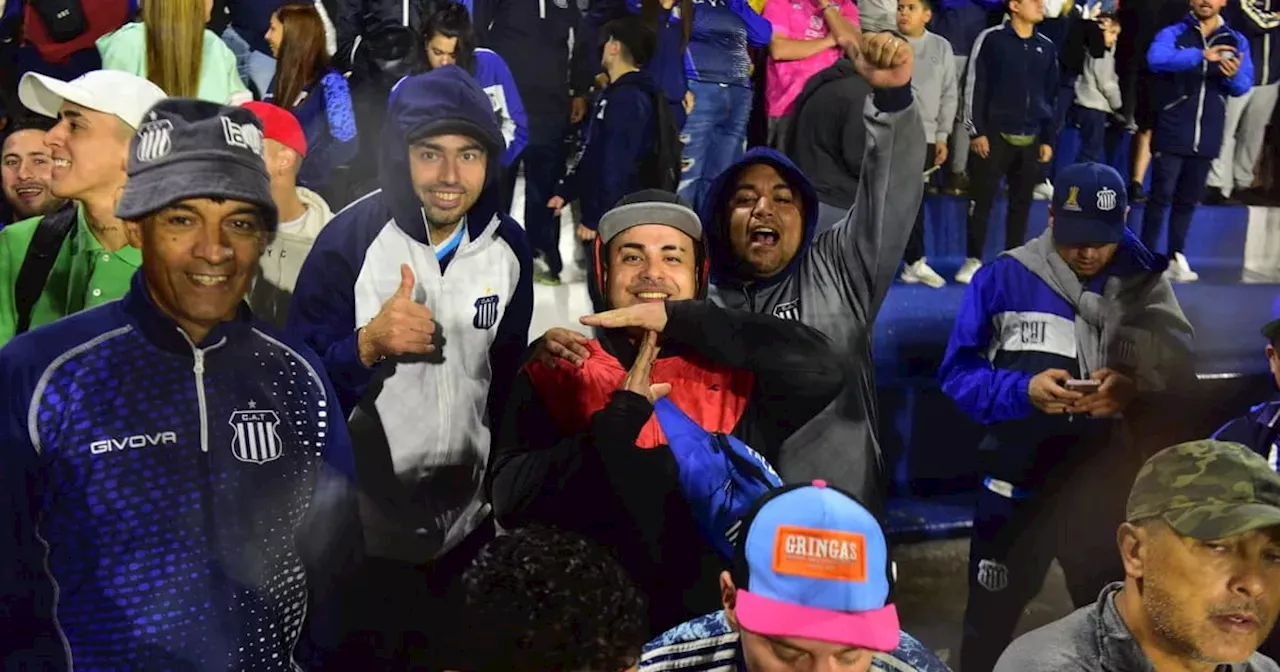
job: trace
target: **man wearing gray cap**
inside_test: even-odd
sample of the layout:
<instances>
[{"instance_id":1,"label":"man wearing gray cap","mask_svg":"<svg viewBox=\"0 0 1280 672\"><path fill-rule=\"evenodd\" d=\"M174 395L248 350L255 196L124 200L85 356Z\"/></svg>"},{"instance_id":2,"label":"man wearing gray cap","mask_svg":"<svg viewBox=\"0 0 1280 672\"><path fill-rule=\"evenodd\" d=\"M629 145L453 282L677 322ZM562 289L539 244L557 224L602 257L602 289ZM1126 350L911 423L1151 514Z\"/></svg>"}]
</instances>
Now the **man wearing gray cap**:
<instances>
[{"instance_id":1,"label":"man wearing gray cap","mask_svg":"<svg viewBox=\"0 0 1280 672\"><path fill-rule=\"evenodd\" d=\"M66 670L85 669L291 670L304 623L341 552L360 543L337 536L355 528L354 499L345 494L353 460L345 425L330 413L337 401L316 355L254 319L243 300L277 219L263 157L261 125L252 112L197 100L167 99L148 110L130 144L127 182L115 212L144 260L125 297L20 335L0 352L0 464L0 569L0 657L14 669Z\"/></svg>"},{"instance_id":2,"label":"man wearing gray cap","mask_svg":"<svg viewBox=\"0 0 1280 672\"><path fill-rule=\"evenodd\" d=\"M674 194L650 189L626 197L601 217L593 262L598 293L611 310L582 318L582 324L600 328L600 338L583 344L591 354L581 364L529 362L517 378L498 434L489 480L495 513L504 528L540 523L578 531L615 552L650 600L650 625L658 632L719 607L718 573L727 559L716 556L714 536L698 526L682 488L687 469L680 456L692 442L707 452L741 455L759 471L767 470L744 444L771 460L782 442L837 395L844 381L826 337L799 322L721 308L706 300L708 268L699 216Z\"/></svg>"},{"instance_id":3,"label":"man wearing gray cap","mask_svg":"<svg viewBox=\"0 0 1280 672\"><path fill-rule=\"evenodd\" d=\"M1240 444L1208 440L1180 444L1163 450L1146 461L1129 492L1126 519L1116 534L1126 579L1104 587L1097 602L1016 640L1001 656L995 672L1052 672L1082 670L1222 672L1273 672L1280 669L1274 661L1255 651L1275 625L1280 608L1280 477L1261 456Z\"/></svg>"}]
</instances>

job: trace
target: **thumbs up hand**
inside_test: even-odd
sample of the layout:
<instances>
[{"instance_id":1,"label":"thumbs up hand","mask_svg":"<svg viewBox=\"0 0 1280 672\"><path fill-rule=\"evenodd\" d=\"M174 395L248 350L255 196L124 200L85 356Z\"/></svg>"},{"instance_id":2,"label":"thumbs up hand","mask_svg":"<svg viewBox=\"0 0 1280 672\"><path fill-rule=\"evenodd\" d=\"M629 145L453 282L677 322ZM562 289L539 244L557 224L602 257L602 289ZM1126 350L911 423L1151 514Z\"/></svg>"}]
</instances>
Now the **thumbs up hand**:
<instances>
[{"instance_id":1,"label":"thumbs up hand","mask_svg":"<svg viewBox=\"0 0 1280 672\"><path fill-rule=\"evenodd\" d=\"M432 311L426 306L415 302L413 297L416 279L409 264L401 264L401 284L394 294L384 303L376 317L358 331L358 347L360 360L367 368L385 358L402 355L427 355L434 351L433 339L435 327Z\"/></svg>"}]
</instances>

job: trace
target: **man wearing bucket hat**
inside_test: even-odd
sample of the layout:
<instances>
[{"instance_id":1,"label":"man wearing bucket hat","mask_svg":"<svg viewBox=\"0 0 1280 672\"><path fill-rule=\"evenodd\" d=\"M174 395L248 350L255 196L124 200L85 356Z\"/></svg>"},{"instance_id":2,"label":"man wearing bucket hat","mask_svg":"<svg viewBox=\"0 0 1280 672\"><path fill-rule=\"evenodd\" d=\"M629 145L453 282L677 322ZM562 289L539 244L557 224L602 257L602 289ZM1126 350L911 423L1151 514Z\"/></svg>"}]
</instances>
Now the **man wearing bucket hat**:
<instances>
[{"instance_id":1,"label":"man wearing bucket hat","mask_svg":"<svg viewBox=\"0 0 1280 672\"><path fill-rule=\"evenodd\" d=\"M115 202L124 183L130 138L143 120L144 113L166 94L147 79L119 71L99 70L66 82L35 73L27 73L18 85L22 104L34 113L59 120L44 136L53 162L50 186L52 195L75 201L75 207L17 223L0 231L0 346L25 330L122 297L141 262L139 251L129 244L123 223L114 215Z\"/></svg>"},{"instance_id":2,"label":"man wearing bucket hat","mask_svg":"<svg viewBox=\"0 0 1280 672\"><path fill-rule=\"evenodd\" d=\"M1208 440L1175 445L1152 456L1141 469L1128 495L1126 518L1116 537L1125 570L1124 580L1104 587L1096 602L1056 622L1020 637L1001 657L996 672L1054 672L1072 670L1198 670L1224 672L1274 672L1280 665L1255 651L1274 626L1280 605L1280 478L1262 457L1239 444Z\"/></svg>"},{"instance_id":3,"label":"man wearing bucket hat","mask_svg":"<svg viewBox=\"0 0 1280 672\"><path fill-rule=\"evenodd\" d=\"M1277 443L1280 438L1280 397L1274 397L1269 401L1252 407L1247 415L1233 420L1222 427L1213 435L1213 439L1241 443L1266 458L1272 469L1277 469L1280 464ZM1272 319L1262 327L1262 335L1266 340L1265 352L1270 371L1278 386L1280 386L1280 296L1277 296L1272 305L1271 314Z\"/></svg>"},{"instance_id":4,"label":"man wearing bucket hat","mask_svg":"<svg viewBox=\"0 0 1280 672\"><path fill-rule=\"evenodd\" d=\"M130 144L128 179L115 214L125 224L130 244L142 251L143 264L123 299L57 321L18 337L0 351L0 463L0 520L6 521L0 546L0 658L16 669L86 669L291 670L306 618L315 618L317 600L359 539L342 536L355 527L354 499L346 486L353 460L345 426L332 415L337 399L317 356L254 318L243 301L277 217L264 162L261 124L250 111L190 99L166 99L147 112Z\"/></svg>"},{"instance_id":5,"label":"man wearing bucket hat","mask_svg":"<svg viewBox=\"0 0 1280 672\"><path fill-rule=\"evenodd\" d=\"M761 672L784 672L794 670L837 670L843 672L865 672L869 670L915 670L919 672L942 672L949 669L918 641L901 631L895 605L890 602L894 578L887 541L878 520L851 495L820 481L777 489L758 499L743 519L731 571L722 572L719 581L723 609L673 628L644 646L639 671L693 668Z\"/></svg>"},{"instance_id":6,"label":"man wearing bucket hat","mask_svg":"<svg viewBox=\"0 0 1280 672\"><path fill-rule=\"evenodd\" d=\"M1121 576L1117 559L1095 553L1099 545L1109 543L1112 526L1122 521L1124 488L1140 467L1140 455L1130 439L1134 399L1160 392L1190 377L1189 342L1192 331L1163 272L1169 261L1150 253L1125 226L1127 203L1124 179L1107 165L1083 162L1062 170L1055 180L1049 226L1042 235L1005 253L976 273L963 299L939 374L944 392L967 414L988 428L979 452L984 481L976 509L970 555L970 583L960 668L988 671L1009 642L1024 607L1039 590L1050 562L1056 557L1063 568L1074 605L1091 603L1101 586Z\"/></svg>"},{"instance_id":7,"label":"man wearing bucket hat","mask_svg":"<svg viewBox=\"0 0 1280 672\"><path fill-rule=\"evenodd\" d=\"M498 520L506 528L539 523L577 531L615 552L650 600L650 627L663 629L717 608L717 575L731 552L735 523L757 495L780 483L768 463L783 441L834 398L845 380L825 337L801 323L721 308L705 300L707 270L700 219L676 194L648 189L628 196L601 217L593 264L598 293L611 310L582 318L583 324L599 328L600 338L583 344L592 354L580 365L529 362L516 381L495 448L489 486ZM713 511L695 502L727 490L734 496L714 500Z\"/></svg>"}]
</instances>

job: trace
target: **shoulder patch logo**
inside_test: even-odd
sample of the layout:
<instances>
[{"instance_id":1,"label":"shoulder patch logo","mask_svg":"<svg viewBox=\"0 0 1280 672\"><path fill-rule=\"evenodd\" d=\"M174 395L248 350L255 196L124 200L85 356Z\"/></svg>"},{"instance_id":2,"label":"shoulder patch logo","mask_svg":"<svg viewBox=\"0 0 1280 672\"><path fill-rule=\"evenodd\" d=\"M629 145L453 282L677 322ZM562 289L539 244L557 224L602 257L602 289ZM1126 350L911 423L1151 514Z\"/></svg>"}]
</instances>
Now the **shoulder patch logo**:
<instances>
[{"instance_id":1,"label":"shoulder patch logo","mask_svg":"<svg viewBox=\"0 0 1280 672\"><path fill-rule=\"evenodd\" d=\"M233 456L242 462L262 464L278 459L283 453L282 441L277 431L280 421L278 414L273 410L237 410L230 415L229 423L235 431L231 446ZM250 409L254 408L257 404L250 402Z\"/></svg>"},{"instance_id":2,"label":"shoulder patch logo","mask_svg":"<svg viewBox=\"0 0 1280 672\"><path fill-rule=\"evenodd\" d=\"M485 330L492 328L497 322L499 309L499 298L495 293L480 297L474 304L476 311L473 320L473 325L476 329Z\"/></svg>"},{"instance_id":3,"label":"shoulder patch logo","mask_svg":"<svg viewBox=\"0 0 1280 672\"><path fill-rule=\"evenodd\" d=\"M772 312L773 316L780 319L798 321L800 320L800 301L796 299L775 306Z\"/></svg>"}]
</instances>

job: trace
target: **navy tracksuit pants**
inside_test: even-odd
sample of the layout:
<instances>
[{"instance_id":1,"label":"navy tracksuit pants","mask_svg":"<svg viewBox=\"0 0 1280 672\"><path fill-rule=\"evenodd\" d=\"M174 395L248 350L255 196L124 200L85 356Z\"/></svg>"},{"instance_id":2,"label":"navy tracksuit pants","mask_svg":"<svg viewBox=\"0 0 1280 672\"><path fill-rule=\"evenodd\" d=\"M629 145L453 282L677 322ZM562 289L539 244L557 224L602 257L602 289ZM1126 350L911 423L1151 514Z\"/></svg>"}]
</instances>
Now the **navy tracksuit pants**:
<instances>
[{"instance_id":1,"label":"navy tracksuit pants","mask_svg":"<svg viewBox=\"0 0 1280 672\"><path fill-rule=\"evenodd\" d=\"M964 619L959 668L967 672L990 672L1006 647L1025 608L1040 591L1051 562L1056 558L1065 574L1068 591L1076 609L1093 603L1104 586L1125 576L1115 540L1118 525L1124 520L1125 499L1143 459L1137 450L1120 444L1117 423L1100 423L1099 430L1082 435L1054 437L1037 445L1037 466L1050 468L1038 487L1008 491L998 480L981 489L975 511L969 561L969 590ZM1000 474L999 452L983 452L986 472Z\"/></svg>"}]
</instances>

